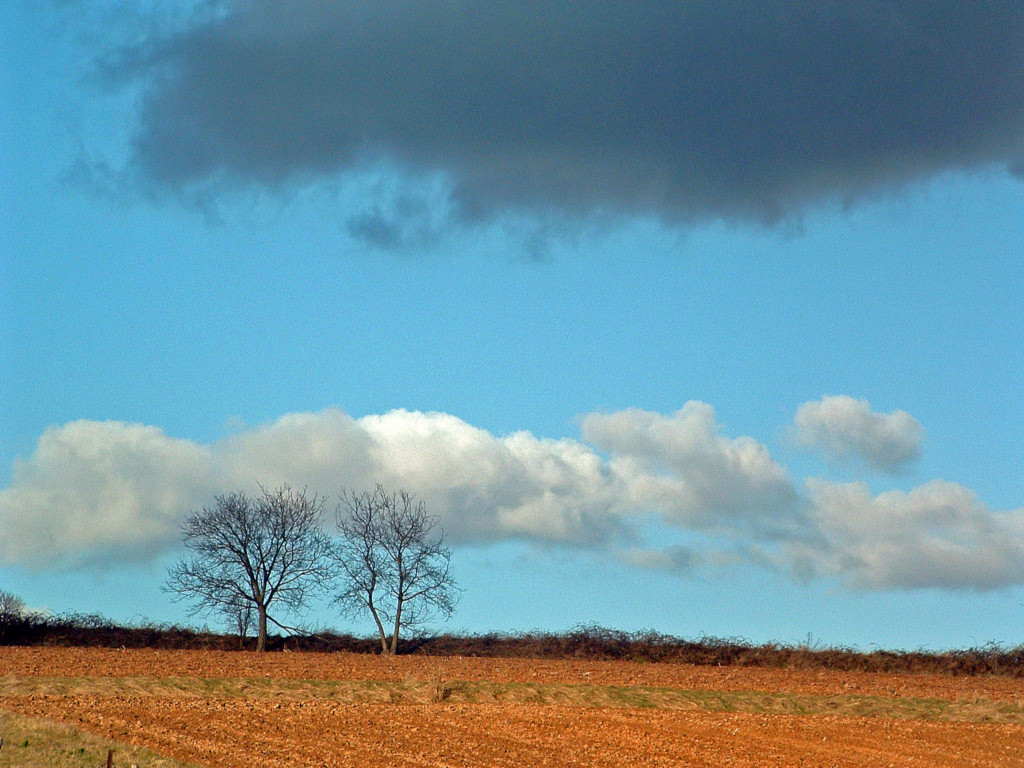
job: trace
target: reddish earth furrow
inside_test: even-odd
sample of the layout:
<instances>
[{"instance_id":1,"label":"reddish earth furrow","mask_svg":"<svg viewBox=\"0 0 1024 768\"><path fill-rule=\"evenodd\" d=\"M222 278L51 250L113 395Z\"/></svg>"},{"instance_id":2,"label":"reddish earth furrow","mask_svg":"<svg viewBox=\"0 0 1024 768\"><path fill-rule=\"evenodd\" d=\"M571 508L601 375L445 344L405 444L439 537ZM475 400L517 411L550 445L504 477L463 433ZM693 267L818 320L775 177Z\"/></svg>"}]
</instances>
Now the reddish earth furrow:
<instances>
[{"instance_id":1,"label":"reddish earth furrow","mask_svg":"<svg viewBox=\"0 0 1024 768\"><path fill-rule=\"evenodd\" d=\"M218 701L86 696L47 700L7 699L2 705L21 713L67 721L108 737L147 746L159 752L212 767L237 768L244 766L361 766L383 764L412 768L420 766L596 766L734 766L738 768L806 766L872 767L896 765L958 768L1024 765L1024 730L1021 726L884 720L840 717L731 714L658 710L612 710L519 705L425 706L345 705L323 702Z\"/></svg>"},{"instance_id":2,"label":"reddish earth furrow","mask_svg":"<svg viewBox=\"0 0 1024 768\"><path fill-rule=\"evenodd\" d=\"M27 648L0 648L0 674L30 677L148 677L263 678L319 680L432 680L440 669L447 680L608 685L661 687L691 690L746 691L819 695L851 694L890 697L932 698L968 702L977 698L1024 703L1024 680L1006 677L926 675L737 667L706 667L679 664L588 661L405 656L391 659L357 654L287 653L259 654L250 652Z\"/></svg>"},{"instance_id":3,"label":"reddish earth furrow","mask_svg":"<svg viewBox=\"0 0 1024 768\"><path fill-rule=\"evenodd\" d=\"M613 768L624 766L731 768L790 768L802 766L848 768L1024 768L1024 725L813 715L764 714L503 704L355 704L319 699L232 698L80 693L63 695L8 695L0 698L0 708L68 722L109 738L146 746L165 754L212 768L323 766L350 768L377 765L394 767L511 768L515 766ZM386 680L431 680L442 667L445 679L645 686L703 690L930 697L955 701L992 700L1024 702L1024 681L1010 679L693 667L672 664L474 659L399 658L391 660L347 654L249 654L191 651L120 651L89 649L0 649L0 674L22 677L164 677Z\"/></svg>"}]
</instances>

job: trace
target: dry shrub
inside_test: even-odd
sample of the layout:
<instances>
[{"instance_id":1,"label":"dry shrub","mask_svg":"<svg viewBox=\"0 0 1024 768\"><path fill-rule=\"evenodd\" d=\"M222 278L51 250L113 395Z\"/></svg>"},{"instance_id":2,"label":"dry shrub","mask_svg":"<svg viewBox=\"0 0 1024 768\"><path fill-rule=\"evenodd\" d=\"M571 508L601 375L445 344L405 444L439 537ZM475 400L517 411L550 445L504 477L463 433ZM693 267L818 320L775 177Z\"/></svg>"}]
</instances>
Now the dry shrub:
<instances>
[{"instance_id":1,"label":"dry shrub","mask_svg":"<svg viewBox=\"0 0 1024 768\"><path fill-rule=\"evenodd\" d=\"M1024 677L1024 645L1008 648L992 643L976 648L938 652L891 650L858 651L850 648L770 643L755 645L746 640L706 637L690 640L652 631L626 632L594 625L581 625L562 633L540 631L462 635L440 634L408 638L400 641L399 652L438 657L454 656L510 658L611 660L709 665L881 672L928 673ZM121 625L96 614L71 614L59 616L7 616L0 619L0 646L11 645L236 650L240 645L238 635L225 635L166 624ZM378 639L326 631L288 636L273 635L268 638L268 650L328 652L377 653L380 647ZM444 689L443 673L439 670L437 685Z\"/></svg>"},{"instance_id":2,"label":"dry shrub","mask_svg":"<svg viewBox=\"0 0 1024 768\"><path fill-rule=\"evenodd\" d=\"M939 673L953 675L995 675L1024 677L1024 645L1011 648L991 644L978 648L938 652L890 650L860 651L848 648L770 643L755 645L746 640L705 637L689 640L649 630L631 633L593 625L581 625L563 633L535 632L452 636L446 634L410 639L403 644L402 651L434 656L468 656L517 658L612 660L681 663L698 665L812 669L829 669L847 671Z\"/></svg>"}]
</instances>

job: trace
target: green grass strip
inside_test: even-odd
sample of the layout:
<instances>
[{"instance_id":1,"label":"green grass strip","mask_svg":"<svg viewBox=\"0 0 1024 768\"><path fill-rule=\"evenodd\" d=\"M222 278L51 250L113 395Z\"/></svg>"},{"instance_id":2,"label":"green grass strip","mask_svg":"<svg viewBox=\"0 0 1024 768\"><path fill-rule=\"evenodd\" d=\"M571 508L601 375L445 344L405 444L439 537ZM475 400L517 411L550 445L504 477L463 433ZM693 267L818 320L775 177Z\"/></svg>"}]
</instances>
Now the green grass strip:
<instances>
[{"instance_id":1,"label":"green grass strip","mask_svg":"<svg viewBox=\"0 0 1024 768\"><path fill-rule=\"evenodd\" d=\"M106 765L108 750L114 749L113 764L119 768L135 765L147 768L194 768L191 765L161 756L147 749L112 741L84 733L73 727L47 720L0 711L0 738L4 738L0 751L0 768L98 768Z\"/></svg>"}]
</instances>

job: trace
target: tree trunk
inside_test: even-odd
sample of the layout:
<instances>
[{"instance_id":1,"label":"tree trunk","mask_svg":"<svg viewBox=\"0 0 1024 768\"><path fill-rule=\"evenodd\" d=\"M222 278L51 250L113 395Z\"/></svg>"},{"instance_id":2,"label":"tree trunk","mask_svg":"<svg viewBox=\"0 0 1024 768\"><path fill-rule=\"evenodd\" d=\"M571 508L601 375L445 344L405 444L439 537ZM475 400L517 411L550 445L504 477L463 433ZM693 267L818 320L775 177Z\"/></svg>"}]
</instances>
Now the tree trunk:
<instances>
[{"instance_id":1,"label":"tree trunk","mask_svg":"<svg viewBox=\"0 0 1024 768\"><path fill-rule=\"evenodd\" d=\"M387 655L389 652L387 641L387 637L371 594L367 602L369 608L377 627L382 648L382 654Z\"/></svg>"},{"instance_id":2,"label":"tree trunk","mask_svg":"<svg viewBox=\"0 0 1024 768\"><path fill-rule=\"evenodd\" d=\"M393 656L397 654L401 615L402 611L402 601L399 597L396 608L393 634L391 640L391 645L390 652Z\"/></svg>"},{"instance_id":3,"label":"tree trunk","mask_svg":"<svg viewBox=\"0 0 1024 768\"><path fill-rule=\"evenodd\" d=\"M373 611L373 616L376 622L382 647L382 653L386 656L389 652L389 650L386 633L375 609Z\"/></svg>"},{"instance_id":4,"label":"tree trunk","mask_svg":"<svg viewBox=\"0 0 1024 768\"><path fill-rule=\"evenodd\" d=\"M266 649L267 631L267 613L266 606L258 605L258 637L256 650L263 653Z\"/></svg>"}]
</instances>

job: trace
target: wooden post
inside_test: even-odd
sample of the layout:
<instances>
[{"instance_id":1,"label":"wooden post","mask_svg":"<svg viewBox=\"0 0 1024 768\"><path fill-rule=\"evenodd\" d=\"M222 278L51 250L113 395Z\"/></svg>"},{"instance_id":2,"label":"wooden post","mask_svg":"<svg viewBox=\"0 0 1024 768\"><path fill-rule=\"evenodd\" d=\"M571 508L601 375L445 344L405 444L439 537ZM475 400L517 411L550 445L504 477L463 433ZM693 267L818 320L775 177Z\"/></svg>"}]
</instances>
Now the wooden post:
<instances>
[{"instance_id":1,"label":"wooden post","mask_svg":"<svg viewBox=\"0 0 1024 768\"><path fill-rule=\"evenodd\" d=\"M114 749L108 749L108 753L107 757L106 768L113 768L113 759Z\"/></svg>"}]
</instances>

